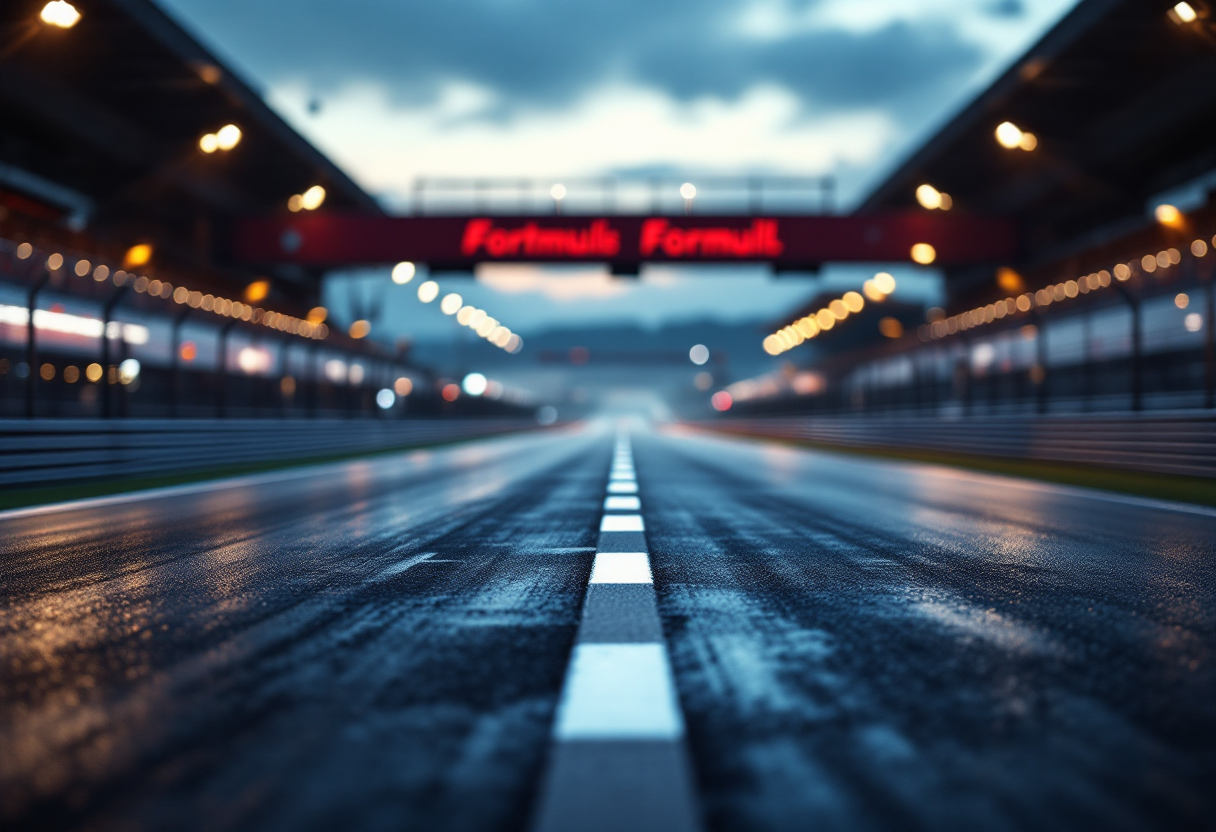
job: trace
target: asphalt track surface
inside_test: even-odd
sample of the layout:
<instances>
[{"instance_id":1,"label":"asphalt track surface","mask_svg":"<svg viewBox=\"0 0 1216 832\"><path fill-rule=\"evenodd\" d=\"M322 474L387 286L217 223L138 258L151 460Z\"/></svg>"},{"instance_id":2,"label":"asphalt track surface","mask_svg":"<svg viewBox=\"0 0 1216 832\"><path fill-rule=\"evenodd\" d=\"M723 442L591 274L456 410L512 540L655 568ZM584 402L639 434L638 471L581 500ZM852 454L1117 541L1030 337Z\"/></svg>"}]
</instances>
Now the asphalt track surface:
<instances>
[{"instance_id":1,"label":"asphalt track surface","mask_svg":"<svg viewBox=\"0 0 1216 832\"><path fill-rule=\"evenodd\" d=\"M592 426L289 472L159 495L0 515L0 820L5 830L505 830L538 828L538 807L561 759L561 719L570 720L574 655L587 639L593 561L605 557L606 480L625 461L609 427ZM629 432L652 582L644 585L662 628L652 635L674 681L671 759L688 762L696 820L705 830L1145 830L1216 829L1216 512L917 465L857 459L637 424ZM594 797L585 802L588 830L606 816Z\"/></svg>"}]
</instances>

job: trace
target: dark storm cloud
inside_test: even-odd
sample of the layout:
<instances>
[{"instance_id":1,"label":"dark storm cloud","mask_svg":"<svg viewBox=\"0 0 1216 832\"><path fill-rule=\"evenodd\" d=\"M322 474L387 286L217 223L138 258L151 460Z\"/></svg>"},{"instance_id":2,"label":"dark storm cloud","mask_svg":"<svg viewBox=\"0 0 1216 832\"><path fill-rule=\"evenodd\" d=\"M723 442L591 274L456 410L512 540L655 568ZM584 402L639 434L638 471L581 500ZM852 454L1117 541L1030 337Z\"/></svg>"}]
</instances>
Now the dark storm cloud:
<instances>
[{"instance_id":1,"label":"dark storm cloud","mask_svg":"<svg viewBox=\"0 0 1216 832\"><path fill-rule=\"evenodd\" d=\"M399 99L428 100L444 81L465 80L490 88L503 97L504 115L520 108L565 105L593 86L613 80L640 84L685 100L705 95L732 98L758 83L780 84L819 108L881 106L898 112L971 73L981 60L980 51L942 24L895 24L866 34L817 30L774 41L754 40L738 32L740 4L726 0L620 0L610 3L551 0L442 0L438 2L394 2L383 0L169 0L215 42L224 43L262 78L302 77L323 92L355 79L375 79L386 84Z\"/></svg>"}]
</instances>

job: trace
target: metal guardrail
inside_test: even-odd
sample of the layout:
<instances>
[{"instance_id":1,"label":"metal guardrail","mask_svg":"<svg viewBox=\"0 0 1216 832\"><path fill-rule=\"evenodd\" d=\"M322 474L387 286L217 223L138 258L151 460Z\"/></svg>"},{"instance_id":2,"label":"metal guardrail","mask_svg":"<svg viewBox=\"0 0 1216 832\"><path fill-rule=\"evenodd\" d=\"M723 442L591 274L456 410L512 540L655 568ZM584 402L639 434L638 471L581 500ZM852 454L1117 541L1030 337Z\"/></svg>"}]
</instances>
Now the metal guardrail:
<instances>
[{"instance_id":1,"label":"metal guardrail","mask_svg":"<svg viewBox=\"0 0 1216 832\"><path fill-rule=\"evenodd\" d=\"M0 419L0 490L233 466L247 463L373 451L520 431L537 427L533 420L478 419L392 420L110 420L86 419L25 420Z\"/></svg>"},{"instance_id":2,"label":"metal guardrail","mask_svg":"<svg viewBox=\"0 0 1216 832\"><path fill-rule=\"evenodd\" d=\"M1216 410L1113 414L960 417L956 418L903 416L833 417L782 417L747 419L725 419L700 423L709 428L728 432L807 441L846 447L895 448L928 450L1030 460L1071 463L1168 474L1216 477Z\"/></svg>"}]
</instances>

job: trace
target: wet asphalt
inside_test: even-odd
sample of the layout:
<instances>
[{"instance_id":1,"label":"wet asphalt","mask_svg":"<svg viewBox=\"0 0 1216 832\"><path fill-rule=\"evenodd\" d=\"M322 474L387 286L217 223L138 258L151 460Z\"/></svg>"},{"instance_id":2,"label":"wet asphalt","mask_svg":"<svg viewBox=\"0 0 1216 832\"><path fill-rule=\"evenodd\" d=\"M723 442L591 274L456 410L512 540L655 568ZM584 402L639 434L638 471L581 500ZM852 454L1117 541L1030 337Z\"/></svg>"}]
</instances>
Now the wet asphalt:
<instances>
[{"instance_id":1,"label":"wet asphalt","mask_svg":"<svg viewBox=\"0 0 1216 832\"><path fill-rule=\"evenodd\" d=\"M244 485L0 520L0 825L7 830L510 830L528 827L592 561L613 432L592 428L522 436L274 475ZM671 657L704 824L709 830L1140 830L1216 829L1216 512L1189 511L921 465L861 460L668 428L634 430L633 447L661 619Z\"/></svg>"}]
</instances>

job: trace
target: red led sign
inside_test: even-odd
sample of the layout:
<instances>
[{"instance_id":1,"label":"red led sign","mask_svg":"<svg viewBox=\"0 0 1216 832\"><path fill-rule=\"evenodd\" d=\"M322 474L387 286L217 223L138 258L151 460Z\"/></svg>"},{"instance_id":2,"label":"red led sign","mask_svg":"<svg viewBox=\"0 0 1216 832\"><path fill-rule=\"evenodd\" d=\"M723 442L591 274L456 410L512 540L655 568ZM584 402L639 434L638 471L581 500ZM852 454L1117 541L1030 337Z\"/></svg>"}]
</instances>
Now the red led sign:
<instances>
[{"instance_id":1,"label":"red led sign","mask_svg":"<svg viewBox=\"0 0 1216 832\"><path fill-rule=\"evenodd\" d=\"M828 262L909 262L911 246L926 242L936 249L937 265L1008 262L1016 253L1014 228L1008 221L973 216L912 211L904 213L867 216L724 216L644 217L640 216L394 217L328 213L250 219L238 224L232 241L235 259L249 263L290 263L318 267L390 263L407 260L446 269L469 269L481 262L596 262L631 267L647 262L767 262L790 269Z\"/></svg>"}]
</instances>

